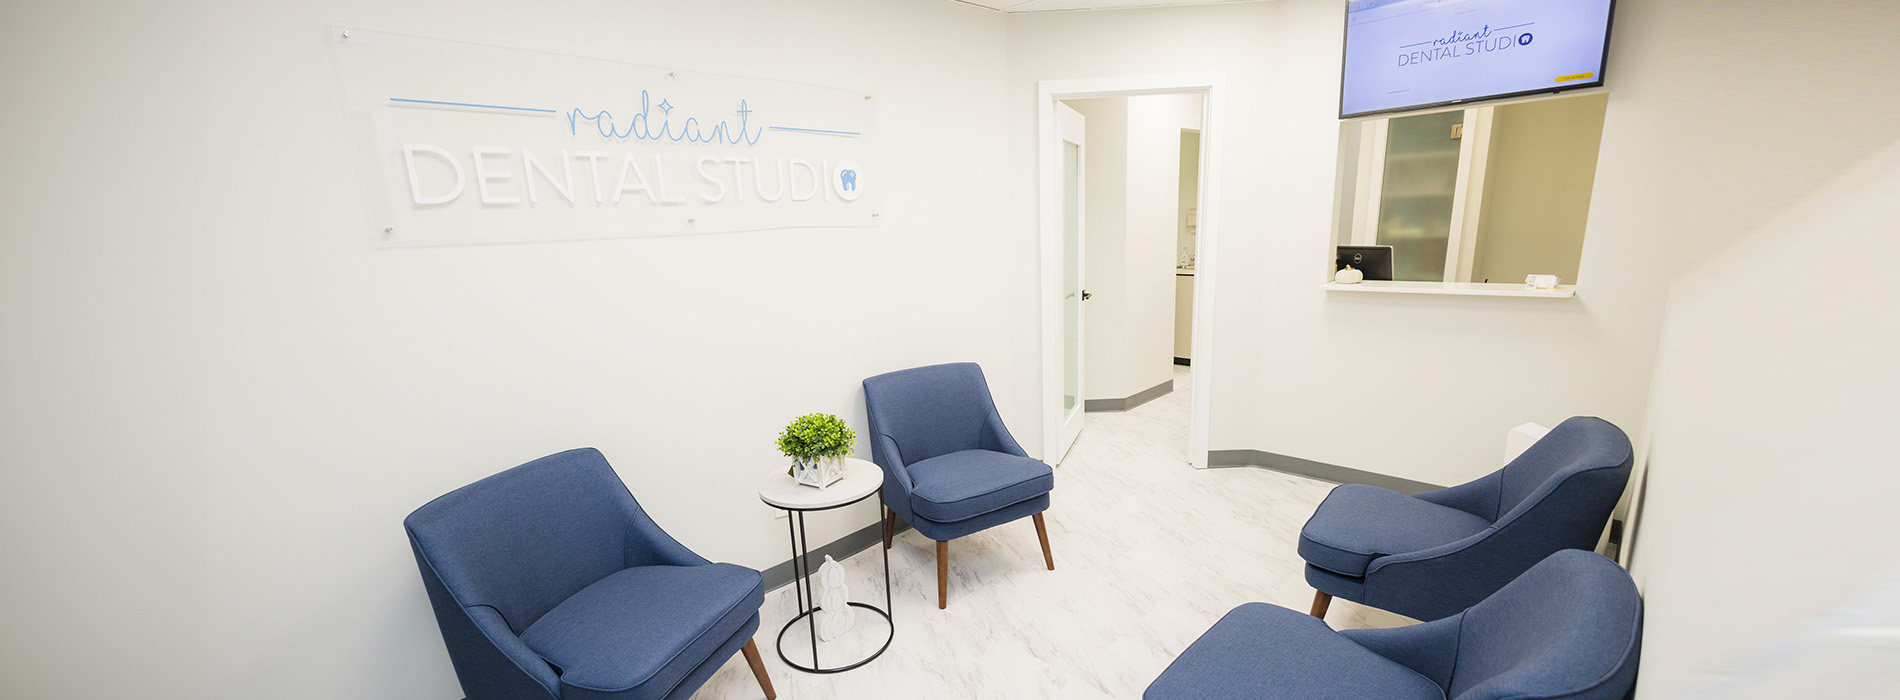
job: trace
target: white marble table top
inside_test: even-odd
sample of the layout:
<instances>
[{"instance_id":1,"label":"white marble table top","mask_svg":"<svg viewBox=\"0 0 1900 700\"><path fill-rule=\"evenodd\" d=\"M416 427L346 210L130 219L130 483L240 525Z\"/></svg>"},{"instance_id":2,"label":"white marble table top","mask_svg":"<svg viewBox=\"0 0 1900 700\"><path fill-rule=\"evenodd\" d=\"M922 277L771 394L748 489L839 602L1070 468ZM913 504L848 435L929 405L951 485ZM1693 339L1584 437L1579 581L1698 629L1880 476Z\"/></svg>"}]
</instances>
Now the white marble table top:
<instances>
[{"instance_id":1,"label":"white marble table top","mask_svg":"<svg viewBox=\"0 0 1900 700\"><path fill-rule=\"evenodd\" d=\"M759 488L759 498L768 505L787 510L821 510L845 505L869 496L880 488L884 478L884 471L874 463L866 460L848 457L844 459L845 476L823 489L799 484L781 467L776 468L763 479Z\"/></svg>"}]
</instances>

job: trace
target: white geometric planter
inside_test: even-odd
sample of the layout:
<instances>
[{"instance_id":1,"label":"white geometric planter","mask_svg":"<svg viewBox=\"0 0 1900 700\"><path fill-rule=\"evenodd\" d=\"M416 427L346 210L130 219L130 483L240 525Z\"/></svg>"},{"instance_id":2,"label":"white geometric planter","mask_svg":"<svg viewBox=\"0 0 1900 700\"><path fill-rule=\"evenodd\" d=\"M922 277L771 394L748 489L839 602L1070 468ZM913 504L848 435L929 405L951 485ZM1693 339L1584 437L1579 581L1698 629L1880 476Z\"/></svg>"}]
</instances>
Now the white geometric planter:
<instances>
[{"instance_id":1,"label":"white geometric planter","mask_svg":"<svg viewBox=\"0 0 1900 700\"><path fill-rule=\"evenodd\" d=\"M808 459L798 459L794 464L792 471L795 482L799 484L824 489L844 476L845 470L842 457L824 457Z\"/></svg>"}]
</instances>

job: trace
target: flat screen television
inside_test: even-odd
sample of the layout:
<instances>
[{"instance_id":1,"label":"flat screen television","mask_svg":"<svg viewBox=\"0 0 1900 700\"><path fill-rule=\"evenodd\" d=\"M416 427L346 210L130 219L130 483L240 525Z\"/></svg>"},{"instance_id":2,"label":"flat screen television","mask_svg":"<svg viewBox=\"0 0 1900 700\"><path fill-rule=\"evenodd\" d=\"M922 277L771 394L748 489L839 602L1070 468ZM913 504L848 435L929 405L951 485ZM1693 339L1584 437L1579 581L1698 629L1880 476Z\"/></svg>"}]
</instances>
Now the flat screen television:
<instances>
[{"instance_id":1,"label":"flat screen television","mask_svg":"<svg viewBox=\"0 0 1900 700\"><path fill-rule=\"evenodd\" d=\"M1341 119L1451 105L1482 100L1602 86L1614 0L1350 0L1347 6L1340 111Z\"/></svg>"}]
</instances>

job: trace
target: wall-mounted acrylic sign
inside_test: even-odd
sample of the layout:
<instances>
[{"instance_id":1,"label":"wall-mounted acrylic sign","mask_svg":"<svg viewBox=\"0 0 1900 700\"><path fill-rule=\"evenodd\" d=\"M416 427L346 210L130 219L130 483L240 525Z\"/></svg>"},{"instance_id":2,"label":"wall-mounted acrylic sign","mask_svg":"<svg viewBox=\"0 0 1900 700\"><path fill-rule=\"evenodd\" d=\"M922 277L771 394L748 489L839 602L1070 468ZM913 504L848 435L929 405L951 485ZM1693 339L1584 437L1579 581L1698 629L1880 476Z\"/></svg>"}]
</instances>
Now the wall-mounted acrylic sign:
<instances>
[{"instance_id":1,"label":"wall-mounted acrylic sign","mask_svg":"<svg viewBox=\"0 0 1900 700\"><path fill-rule=\"evenodd\" d=\"M377 244L393 246L481 244L822 227L872 226L876 223L880 183L876 169L875 102L868 92L702 73L552 53L332 27L330 36Z\"/></svg>"}]
</instances>

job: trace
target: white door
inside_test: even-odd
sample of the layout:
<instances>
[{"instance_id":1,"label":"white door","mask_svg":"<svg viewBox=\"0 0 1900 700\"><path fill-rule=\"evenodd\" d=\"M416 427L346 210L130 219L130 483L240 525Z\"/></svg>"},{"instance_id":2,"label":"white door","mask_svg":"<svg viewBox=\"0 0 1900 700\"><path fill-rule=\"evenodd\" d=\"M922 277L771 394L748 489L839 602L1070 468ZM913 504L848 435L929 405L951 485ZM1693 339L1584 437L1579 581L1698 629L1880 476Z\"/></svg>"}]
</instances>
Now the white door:
<instances>
[{"instance_id":1,"label":"white door","mask_svg":"<svg viewBox=\"0 0 1900 700\"><path fill-rule=\"evenodd\" d=\"M1082 429L1085 417L1082 381L1083 302L1088 298L1083 279L1084 267L1083 263L1085 195L1085 117L1065 104L1057 102L1057 132L1062 172L1060 211L1059 215L1062 234L1063 261L1062 284L1062 410L1053 459L1059 464L1073 445Z\"/></svg>"}]
</instances>

